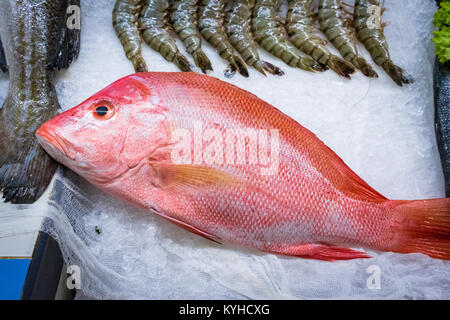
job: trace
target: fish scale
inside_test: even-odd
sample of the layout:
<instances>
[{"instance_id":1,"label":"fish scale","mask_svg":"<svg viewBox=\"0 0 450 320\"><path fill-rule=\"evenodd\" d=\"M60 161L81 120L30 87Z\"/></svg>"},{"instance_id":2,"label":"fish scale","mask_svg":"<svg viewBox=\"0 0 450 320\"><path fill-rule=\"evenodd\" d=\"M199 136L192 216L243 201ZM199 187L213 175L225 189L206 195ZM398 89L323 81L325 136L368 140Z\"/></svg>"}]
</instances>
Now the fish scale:
<instances>
[{"instance_id":1,"label":"fish scale","mask_svg":"<svg viewBox=\"0 0 450 320\"><path fill-rule=\"evenodd\" d=\"M55 159L69 167L102 190L140 207L144 207L183 228L217 242L226 242L275 253L330 261L369 257L366 253L353 250L348 246L360 246L373 249L406 253L421 252L436 258L450 259L450 199L403 201L389 200L373 189L359 177L329 148L311 132L272 106L250 93L212 77L191 73L164 73L153 72L135 74L119 80L82 103L47 122L36 133L42 145ZM261 164L224 162L178 163L171 155L181 152L194 156L197 151L180 149L179 141L197 135L194 129L199 122L205 130L213 128L217 130L215 138L226 142L219 145L224 152L231 146L244 154L249 159L250 149L239 150L238 140L227 140L227 130L248 129L278 130L279 154L271 148L270 155L278 155L278 168L271 174L263 174ZM200 134L201 142L188 140L191 147L197 145L204 149L211 141ZM109 110L100 116L95 110L100 106ZM186 135L177 136L177 129L183 129Z\"/></svg>"}]
</instances>

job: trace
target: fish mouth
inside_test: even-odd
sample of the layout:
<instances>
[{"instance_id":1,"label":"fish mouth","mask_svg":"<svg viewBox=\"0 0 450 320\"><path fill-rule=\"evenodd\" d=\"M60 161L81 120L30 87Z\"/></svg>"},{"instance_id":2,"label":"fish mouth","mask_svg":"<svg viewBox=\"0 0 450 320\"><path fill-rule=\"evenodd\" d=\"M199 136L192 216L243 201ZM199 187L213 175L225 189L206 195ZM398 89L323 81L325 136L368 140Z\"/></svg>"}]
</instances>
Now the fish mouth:
<instances>
[{"instance_id":1,"label":"fish mouth","mask_svg":"<svg viewBox=\"0 0 450 320\"><path fill-rule=\"evenodd\" d=\"M37 130L36 134L35 134L39 142L44 149L48 153L56 160L63 163L65 158L69 158L71 161L75 160L75 155L66 147L67 143L64 139L47 128L45 123L41 128Z\"/></svg>"}]
</instances>

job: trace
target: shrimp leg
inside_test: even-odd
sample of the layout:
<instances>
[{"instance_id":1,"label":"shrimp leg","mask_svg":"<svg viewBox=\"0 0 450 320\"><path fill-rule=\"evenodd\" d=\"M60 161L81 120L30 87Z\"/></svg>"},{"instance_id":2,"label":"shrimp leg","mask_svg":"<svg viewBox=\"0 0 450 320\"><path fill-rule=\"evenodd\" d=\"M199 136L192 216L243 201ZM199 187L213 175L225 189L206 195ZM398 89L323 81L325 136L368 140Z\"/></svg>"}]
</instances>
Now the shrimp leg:
<instances>
[{"instance_id":1,"label":"shrimp leg","mask_svg":"<svg viewBox=\"0 0 450 320\"><path fill-rule=\"evenodd\" d=\"M355 72L354 67L348 62L333 54L322 44L324 41L314 34L313 22L311 10L311 4L312 0L288 0L288 10L286 18L286 30L291 41L297 48L310 56L320 63L328 66L339 75L349 79L351 74Z\"/></svg>"},{"instance_id":2,"label":"shrimp leg","mask_svg":"<svg viewBox=\"0 0 450 320\"><path fill-rule=\"evenodd\" d=\"M356 48L353 42L353 38L350 31L347 18L345 19L341 0L319 0L319 18L320 28L327 37L330 42L336 47L344 59L350 62L365 75L372 78L379 76L372 67L363 57L359 56Z\"/></svg>"},{"instance_id":3,"label":"shrimp leg","mask_svg":"<svg viewBox=\"0 0 450 320\"><path fill-rule=\"evenodd\" d=\"M165 28L166 26L167 10L169 6L169 0L146 0L145 5L140 12L138 21L139 23L139 27L143 32L143 37L146 43L153 49L161 54L167 61L172 62L182 71L187 72L191 71L190 63L186 57L182 55L176 45L175 41Z\"/></svg>"},{"instance_id":4,"label":"shrimp leg","mask_svg":"<svg viewBox=\"0 0 450 320\"><path fill-rule=\"evenodd\" d=\"M197 6L198 0L174 0L173 7L171 16L171 20L174 30L178 35L182 41L188 53L192 55L195 63L205 74L207 70L213 70L210 60L202 50L201 47L201 36L198 31L196 22L198 14L197 11Z\"/></svg>"},{"instance_id":5,"label":"shrimp leg","mask_svg":"<svg viewBox=\"0 0 450 320\"><path fill-rule=\"evenodd\" d=\"M227 34L231 43L248 65L252 66L264 75L266 71L272 74L281 75L285 74L282 70L266 61L261 61L254 41L251 34L250 27L250 23L255 0L234 0L233 3L232 10L227 13L225 26Z\"/></svg>"},{"instance_id":6,"label":"shrimp leg","mask_svg":"<svg viewBox=\"0 0 450 320\"><path fill-rule=\"evenodd\" d=\"M278 10L280 2L277 0L256 0L256 4L253 11L253 16L251 28L255 39L264 49L280 59L284 62L292 67L297 67L307 71L325 71L327 67L317 62L311 57L301 52L287 39L279 25L276 14Z\"/></svg>"},{"instance_id":7,"label":"shrimp leg","mask_svg":"<svg viewBox=\"0 0 450 320\"><path fill-rule=\"evenodd\" d=\"M403 70L394 64L390 58L388 47L383 31L383 28L380 15L381 11L378 0L356 0L354 8L354 23L358 38L364 45L370 53L375 63L383 68L385 71L397 85L401 86L410 83L414 80L408 78L403 74Z\"/></svg>"},{"instance_id":8,"label":"shrimp leg","mask_svg":"<svg viewBox=\"0 0 450 320\"><path fill-rule=\"evenodd\" d=\"M117 0L114 7L112 15L113 17L113 28L123 47L127 57L132 63L136 72L147 72L147 66L141 54L141 39L137 25L137 17L138 12L141 8L140 3L141 5L142 0Z\"/></svg>"},{"instance_id":9,"label":"shrimp leg","mask_svg":"<svg viewBox=\"0 0 450 320\"><path fill-rule=\"evenodd\" d=\"M224 29L224 8L226 4L226 0L200 0L199 15L199 29L204 38L209 42L212 47L214 47L222 58L230 63L226 76L232 75L237 69L241 75L248 77L248 71L243 60L237 51L236 51L228 40L227 36Z\"/></svg>"}]
</instances>

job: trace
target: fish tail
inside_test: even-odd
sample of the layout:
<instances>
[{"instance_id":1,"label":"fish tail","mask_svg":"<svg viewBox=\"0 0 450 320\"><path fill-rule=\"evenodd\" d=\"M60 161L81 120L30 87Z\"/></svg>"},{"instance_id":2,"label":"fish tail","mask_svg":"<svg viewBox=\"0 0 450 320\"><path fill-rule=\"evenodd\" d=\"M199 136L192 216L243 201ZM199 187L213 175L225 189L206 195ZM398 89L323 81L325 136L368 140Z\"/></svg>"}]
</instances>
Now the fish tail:
<instances>
[{"instance_id":1,"label":"fish tail","mask_svg":"<svg viewBox=\"0 0 450 320\"><path fill-rule=\"evenodd\" d=\"M382 64L382 67L385 71L398 86L402 87L404 83L405 84L408 84L414 82L413 79L410 78L405 75L403 70L399 67L394 64L391 60L388 60Z\"/></svg>"},{"instance_id":2,"label":"fish tail","mask_svg":"<svg viewBox=\"0 0 450 320\"><path fill-rule=\"evenodd\" d=\"M181 53L177 52L174 59L174 62L177 66L182 72L190 72L192 71L191 66L188 59L183 55Z\"/></svg>"},{"instance_id":3,"label":"fish tail","mask_svg":"<svg viewBox=\"0 0 450 320\"><path fill-rule=\"evenodd\" d=\"M57 167L57 163L41 148L36 138L35 139L33 130L24 129L19 133L11 129L11 122L6 115L6 110L11 110L10 106L15 107L13 103L13 99L7 98L0 112L0 191L5 202L10 202L16 204L27 204L35 202L42 194L45 190L50 182ZM24 123L21 125L25 126L28 124Z\"/></svg>"},{"instance_id":4,"label":"fish tail","mask_svg":"<svg viewBox=\"0 0 450 320\"><path fill-rule=\"evenodd\" d=\"M422 253L434 258L450 260L450 197L444 199L440 199L409 201L393 201L395 213L391 221L391 225L393 233L393 238L389 250L404 253Z\"/></svg>"},{"instance_id":5,"label":"fish tail","mask_svg":"<svg viewBox=\"0 0 450 320\"><path fill-rule=\"evenodd\" d=\"M193 58L196 65L196 66L200 68L205 75L209 69L211 71L213 70L212 65L209 59L204 52L200 49L199 49L194 52L193 53Z\"/></svg>"},{"instance_id":6,"label":"fish tail","mask_svg":"<svg viewBox=\"0 0 450 320\"><path fill-rule=\"evenodd\" d=\"M348 79L351 79L350 75L354 73L355 69L352 64L338 57L333 55L334 56L331 56L328 62L328 66L339 75Z\"/></svg>"}]
</instances>

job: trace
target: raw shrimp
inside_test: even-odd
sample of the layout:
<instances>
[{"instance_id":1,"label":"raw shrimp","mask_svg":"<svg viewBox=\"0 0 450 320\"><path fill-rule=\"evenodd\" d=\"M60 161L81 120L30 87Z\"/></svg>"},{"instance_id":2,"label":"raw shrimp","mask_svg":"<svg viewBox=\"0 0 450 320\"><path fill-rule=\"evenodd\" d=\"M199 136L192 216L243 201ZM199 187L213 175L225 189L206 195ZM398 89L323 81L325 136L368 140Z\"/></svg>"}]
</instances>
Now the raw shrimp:
<instances>
[{"instance_id":1,"label":"raw shrimp","mask_svg":"<svg viewBox=\"0 0 450 320\"><path fill-rule=\"evenodd\" d=\"M297 49L293 44L289 42L281 27L279 25L276 14L278 10L280 2L277 0L256 0L256 4L253 11L252 26L251 28L255 39L263 48L289 65L293 67L297 67L309 71L326 71L326 66L320 64L311 57L304 54Z\"/></svg>"},{"instance_id":2,"label":"raw shrimp","mask_svg":"<svg viewBox=\"0 0 450 320\"><path fill-rule=\"evenodd\" d=\"M282 70L270 63L265 61L261 61L254 41L251 34L250 27L250 23L252 15L252 10L256 0L234 0L232 3L232 10L227 13L225 26L227 34L231 43L248 65L252 66L260 72L265 75L265 71L266 71L272 74L281 75L285 74Z\"/></svg>"},{"instance_id":3,"label":"raw shrimp","mask_svg":"<svg viewBox=\"0 0 450 320\"><path fill-rule=\"evenodd\" d=\"M378 77L378 75L372 67L363 57L359 56L355 45L354 44L355 37L352 36L348 20L344 17L344 13L341 0L319 0L319 18L320 28L327 37L330 42L337 48L344 59L350 62L365 75L368 77Z\"/></svg>"},{"instance_id":4,"label":"raw shrimp","mask_svg":"<svg viewBox=\"0 0 450 320\"><path fill-rule=\"evenodd\" d=\"M199 29L204 38L209 42L211 46L215 48L221 57L229 62L230 64L225 74L227 76L231 76L237 69L241 75L248 77L248 71L244 62L237 51L236 51L228 40L227 36L224 29L224 8L226 4L226 0L200 0L199 15Z\"/></svg>"},{"instance_id":5,"label":"raw shrimp","mask_svg":"<svg viewBox=\"0 0 450 320\"><path fill-rule=\"evenodd\" d=\"M173 7L171 15L171 22L175 31L182 41L188 53L192 55L195 63L205 74L207 70L213 70L210 60L202 50L201 47L201 36L197 29L197 6L198 0L175 0L172 5Z\"/></svg>"},{"instance_id":6,"label":"raw shrimp","mask_svg":"<svg viewBox=\"0 0 450 320\"><path fill-rule=\"evenodd\" d=\"M143 37L146 43L153 49L161 54L167 61L172 62L182 71L188 72L191 71L190 64L186 57L181 54L178 49L174 40L166 29L166 20L168 12L169 2L168 0L146 0L145 5L140 12L138 21L139 23L139 27L143 32Z\"/></svg>"},{"instance_id":7,"label":"raw shrimp","mask_svg":"<svg viewBox=\"0 0 450 320\"><path fill-rule=\"evenodd\" d=\"M346 78L350 79L350 74L354 73L355 69L350 63L331 53L326 47L323 40L314 34L313 22L311 10L311 4L312 0L288 0L288 10L286 20L286 30L291 41L297 48L310 56L320 63L328 66L338 74Z\"/></svg>"},{"instance_id":8,"label":"raw shrimp","mask_svg":"<svg viewBox=\"0 0 450 320\"><path fill-rule=\"evenodd\" d=\"M370 53L373 59L377 65L381 66L397 85L402 86L413 81L403 74L403 70L391 61L387 43L383 31L383 26L381 22L381 10L378 0L356 0L354 8L354 23L358 38L364 45Z\"/></svg>"},{"instance_id":9,"label":"raw shrimp","mask_svg":"<svg viewBox=\"0 0 450 320\"><path fill-rule=\"evenodd\" d=\"M142 0L117 0L113 12L113 28L123 47L127 57L132 63L136 72L147 72L147 66L141 54L141 39L137 25L137 15L141 7Z\"/></svg>"}]
</instances>

